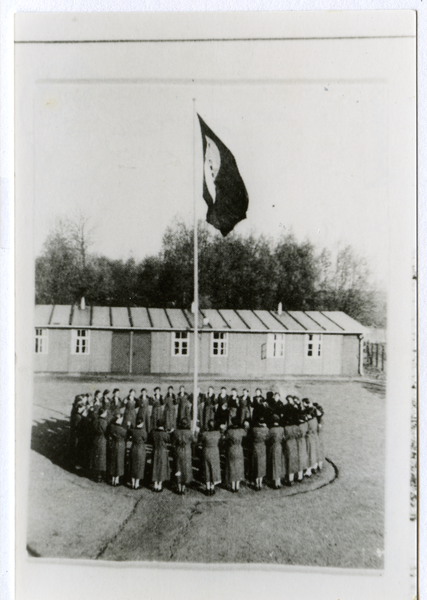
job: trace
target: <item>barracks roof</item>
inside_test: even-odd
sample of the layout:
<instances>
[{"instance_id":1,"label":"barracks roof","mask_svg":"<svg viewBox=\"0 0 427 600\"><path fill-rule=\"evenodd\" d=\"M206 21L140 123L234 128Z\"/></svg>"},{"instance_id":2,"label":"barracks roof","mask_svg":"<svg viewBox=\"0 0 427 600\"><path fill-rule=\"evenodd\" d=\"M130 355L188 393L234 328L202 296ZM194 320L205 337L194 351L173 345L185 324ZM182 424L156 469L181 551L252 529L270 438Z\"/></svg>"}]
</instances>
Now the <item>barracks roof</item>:
<instances>
[{"instance_id":1,"label":"barracks roof","mask_svg":"<svg viewBox=\"0 0 427 600\"><path fill-rule=\"evenodd\" d=\"M115 307L90 306L82 310L79 305L35 305L35 328L82 328L128 330L175 331L192 330L194 326L193 315L190 310L174 308ZM199 329L205 331L221 331L270 333L318 333L359 334L365 332L365 328L358 322L341 311L283 311L279 313L266 310L203 309L199 311Z\"/></svg>"}]
</instances>

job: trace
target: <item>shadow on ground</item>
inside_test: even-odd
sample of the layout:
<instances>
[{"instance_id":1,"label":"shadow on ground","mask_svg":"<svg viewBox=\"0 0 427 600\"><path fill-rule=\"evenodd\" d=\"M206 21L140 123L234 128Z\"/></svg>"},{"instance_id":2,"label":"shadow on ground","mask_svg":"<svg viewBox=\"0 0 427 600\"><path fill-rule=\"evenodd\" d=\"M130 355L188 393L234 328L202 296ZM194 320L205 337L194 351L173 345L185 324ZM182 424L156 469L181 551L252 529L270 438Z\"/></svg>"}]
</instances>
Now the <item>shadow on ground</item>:
<instances>
[{"instance_id":1,"label":"shadow on ground","mask_svg":"<svg viewBox=\"0 0 427 600\"><path fill-rule=\"evenodd\" d=\"M74 469L69 458L69 441L70 429L69 420L65 418L56 418L52 417L48 419L42 419L34 423L32 428L31 445L31 449L47 458L54 464L70 472L74 472Z\"/></svg>"}]
</instances>

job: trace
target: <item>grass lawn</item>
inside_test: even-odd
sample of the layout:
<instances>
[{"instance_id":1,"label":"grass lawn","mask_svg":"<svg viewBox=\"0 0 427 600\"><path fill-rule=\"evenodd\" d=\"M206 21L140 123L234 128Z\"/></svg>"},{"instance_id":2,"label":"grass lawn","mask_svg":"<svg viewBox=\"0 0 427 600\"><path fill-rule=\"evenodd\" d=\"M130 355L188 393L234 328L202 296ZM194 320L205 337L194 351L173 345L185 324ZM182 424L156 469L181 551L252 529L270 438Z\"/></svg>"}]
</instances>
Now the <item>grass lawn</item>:
<instances>
[{"instance_id":1,"label":"grass lawn","mask_svg":"<svg viewBox=\"0 0 427 600\"><path fill-rule=\"evenodd\" d=\"M147 488L135 491L126 487L112 488L105 484L97 484L68 470L67 463L68 416L73 398L77 393L115 387L115 381L37 376L35 382L29 512L28 545L33 555L119 560L154 560L207 563L246 562L362 568L382 568L384 540L385 393L382 386L360 382L293 382L288 388L319 403L325 408L324 431L326 454L338 469L337 479L329 463L320 477L335 479L332 483L318 487L322 483L319 479L279 491L267 489L260 494L244 488L239 496L222 489L211 499L194 489L183 498L166 489L163 494L154 494ZM132 386L139 390L143 384L132 380L123 380L118 383L123 397ZM263 390L273 384L287 390L287 382L263 382ZM149 389L158 380L144 379L144 383ZM245 382L232 382L240 390ZM202 390L211 381L202 381Z\"/></svg>"}]
</instances>

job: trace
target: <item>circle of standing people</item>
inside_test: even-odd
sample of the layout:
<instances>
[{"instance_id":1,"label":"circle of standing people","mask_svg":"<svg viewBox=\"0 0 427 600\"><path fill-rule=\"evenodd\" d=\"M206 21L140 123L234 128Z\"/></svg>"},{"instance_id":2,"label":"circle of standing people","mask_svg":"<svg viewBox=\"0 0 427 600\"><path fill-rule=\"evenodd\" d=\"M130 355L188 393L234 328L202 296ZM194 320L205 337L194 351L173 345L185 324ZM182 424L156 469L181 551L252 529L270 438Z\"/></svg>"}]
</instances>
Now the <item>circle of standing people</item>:
<instances>
[{"instance_id":1,"label":"circle of standing people","mask_svg":"<svg viewBox=\"0 0 427 600\"><path fill-rule=\"evenodd\" d=\"M203 483L206 495L214 495L218 484L223 483L234 493L238 493L242 481L250 482L256 491L261 491L266 481L275 489L280 489L283 485L291 486L323 469L324 453L322 429L324 412L321 406L307 398L300 399L291 395L282 398L279 393L268 392L265 397L258 387L252 399L246 387L240 396L234 387L229 395L225 386L217 395L211 385L205 395L199 392L197 408L197 426L191 430L193 411L192 397L181 384L177 395L172 385L168 387L166 395L162 397L160 387L155 387L152 397L143 387L138 398L133 388L123 400L119 390L80 394L74 399L70 421L70 459L74 468L88 471L96 482L107 480L113 487L128 482L133 489L138 489L144 480L151 480L153 492L162 492L164 483L173 481L177 494L184 495L187 487L196 479Z\"/></svg>"}]
</instances>

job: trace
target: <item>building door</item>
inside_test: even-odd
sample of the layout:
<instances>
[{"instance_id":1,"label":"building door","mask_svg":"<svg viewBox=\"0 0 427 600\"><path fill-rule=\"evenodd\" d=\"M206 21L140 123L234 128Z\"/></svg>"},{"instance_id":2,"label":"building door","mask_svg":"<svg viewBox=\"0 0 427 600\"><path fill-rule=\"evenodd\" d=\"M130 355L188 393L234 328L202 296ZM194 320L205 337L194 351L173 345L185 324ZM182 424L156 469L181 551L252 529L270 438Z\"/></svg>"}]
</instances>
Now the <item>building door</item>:
<instances>
[{"instance_id":1,"label":"building door","mask_svg":"<svg viewBox=\"0 0 427 600\"><path fill-rule=\"evenodd\" d=\"M132 372L134 374L149 374L151 371L151 332L134 332L133 337L133 349Z\"/></svg>"},{"instance_id":2,"label":"building door","mask_svg":"<svg viewBox=\"0 0 427 600\"><path fill-rule=\"evenodd\" d=\"M126 331L113 331L112 340L112 352L111 369L112 373L117 373L124 374L129 373L129 368L130 360L129 362L130 344L130 333Z\"/></svg>"}]
</instances>

